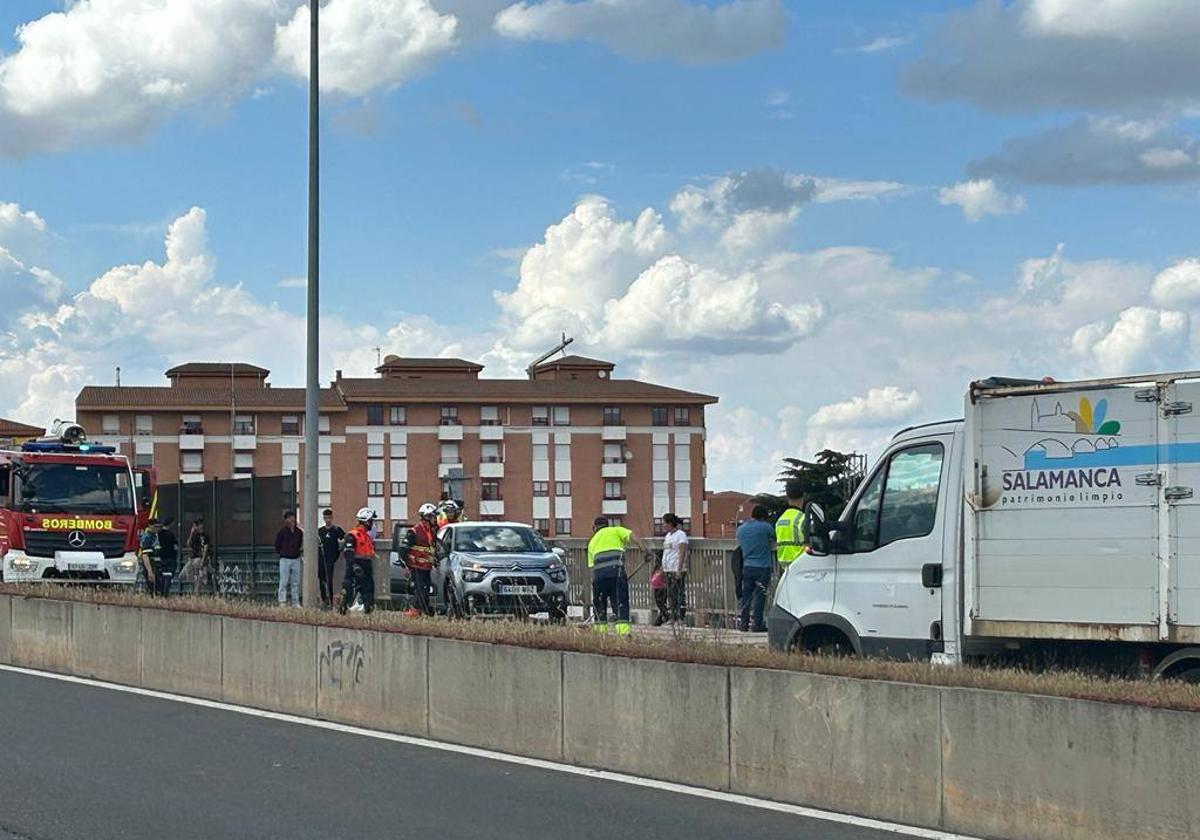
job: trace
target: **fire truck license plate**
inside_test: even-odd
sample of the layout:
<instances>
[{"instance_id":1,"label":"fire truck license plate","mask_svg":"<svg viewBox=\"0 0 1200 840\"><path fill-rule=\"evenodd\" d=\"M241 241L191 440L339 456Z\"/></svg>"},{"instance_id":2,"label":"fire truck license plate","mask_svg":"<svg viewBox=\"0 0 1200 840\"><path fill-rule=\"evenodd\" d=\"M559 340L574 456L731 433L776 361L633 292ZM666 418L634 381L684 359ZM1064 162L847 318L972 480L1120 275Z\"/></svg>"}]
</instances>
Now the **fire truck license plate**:
<instances>
[{"instance_id":1,"label":"fire truck license plate","mask_svg":"<svg viewBox=\"0 0 1200 840\"><path fill-rule=\"evenodd\" d=\"M530 585L501 585L499 588L499 594L506 595L537 595L537 587Z\"/></svg>"},{"instance_id":2,"label":"fire truck license plate","mask_svg":"<svg viewBox=\"0 0 1200 840\"><path fill-rule=\"evenodd\" d=\"M68 563L68 571L94 571L96 568L94 564L86 563Z\"/></svg>"}]
</instances>

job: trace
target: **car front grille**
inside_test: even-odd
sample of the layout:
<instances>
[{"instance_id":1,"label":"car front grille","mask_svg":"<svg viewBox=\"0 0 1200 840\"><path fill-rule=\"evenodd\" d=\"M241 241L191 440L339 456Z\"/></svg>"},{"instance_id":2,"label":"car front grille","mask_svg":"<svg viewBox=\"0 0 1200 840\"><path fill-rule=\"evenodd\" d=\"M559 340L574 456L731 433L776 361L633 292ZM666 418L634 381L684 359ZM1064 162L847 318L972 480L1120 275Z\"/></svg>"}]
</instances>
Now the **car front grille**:
<instances>
[{"instance_id":1,"label":"car front grille","mask_svg":"<svg viewBox=\"0 0 1200 840\"><path fill-rule=\"evenodd\" d=\"M32 557L53 558L58 551L69 552L102 552L106 558L121 558L125 551L126 534L122 533L103 532L105 533L83 532L84 544L80 546L70 545L70 532L25 531L24 536L27 555Z\"/></svg>"}]
</instances>

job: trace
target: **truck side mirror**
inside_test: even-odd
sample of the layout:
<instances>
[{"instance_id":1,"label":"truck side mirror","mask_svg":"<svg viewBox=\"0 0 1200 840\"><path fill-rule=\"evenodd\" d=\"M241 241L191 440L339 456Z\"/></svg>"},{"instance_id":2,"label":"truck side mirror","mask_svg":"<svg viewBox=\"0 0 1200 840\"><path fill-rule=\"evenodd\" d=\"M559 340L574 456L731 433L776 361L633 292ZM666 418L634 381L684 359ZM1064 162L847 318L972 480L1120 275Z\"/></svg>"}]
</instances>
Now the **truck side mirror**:
<instances>
[{"instance_id":1,"label":"truck side mirror","mask_svg":"<svg viewBox=\"0 0 1200 840\"><path fill-rule=\"evenodd\" d=\"M810 553L816 556L823 556L830 553L830 530L822 507L816 503L810 503L806 506L805 519L805 525L807 544Z\"/></svg>"}]
</instances>

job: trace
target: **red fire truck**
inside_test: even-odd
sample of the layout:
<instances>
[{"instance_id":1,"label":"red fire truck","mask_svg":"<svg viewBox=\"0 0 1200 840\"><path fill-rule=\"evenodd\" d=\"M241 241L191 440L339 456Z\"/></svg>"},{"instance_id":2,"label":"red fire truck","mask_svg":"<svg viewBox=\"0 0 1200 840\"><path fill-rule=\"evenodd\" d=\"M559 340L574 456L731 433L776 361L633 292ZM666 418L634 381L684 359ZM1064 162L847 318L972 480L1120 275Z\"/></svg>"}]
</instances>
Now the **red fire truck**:
<instances>
[{"instance_id":1,"label":"red fire truck","mask_svg":"<svg viewBox=\"0 0 1200 840\"><path fill-rule=\"evenodd\" d=\"M131 469L128 459L113 448L89 443L85 431L76 424L56 422L52 435L24 444L18 449L0 450L0 579L9 582L103 582L115 584L134 584L138 577L139 536L153 510L155 490L152 472Z\"/></svg>"}]
</instances>

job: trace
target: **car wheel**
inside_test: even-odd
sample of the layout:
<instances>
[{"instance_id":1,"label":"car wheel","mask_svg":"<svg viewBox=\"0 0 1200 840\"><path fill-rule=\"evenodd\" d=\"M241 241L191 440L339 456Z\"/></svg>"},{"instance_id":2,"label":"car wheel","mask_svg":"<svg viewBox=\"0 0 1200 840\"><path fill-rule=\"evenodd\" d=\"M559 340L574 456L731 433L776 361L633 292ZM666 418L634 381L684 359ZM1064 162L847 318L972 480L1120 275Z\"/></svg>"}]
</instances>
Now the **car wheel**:
<instances>
[{"instance_id":1,"label":"car wheel","mask_svg":"<svg viewBox=\"0 0 1200 840\"><path fill-rule=\"evenodd\" d=\"M443 595L445 614L448 618L454 619L463 617L463 613L462 608L458 601L456 589L452 578L447 576L444 581L443 586Z\"/></svg>"}]
</instances>

